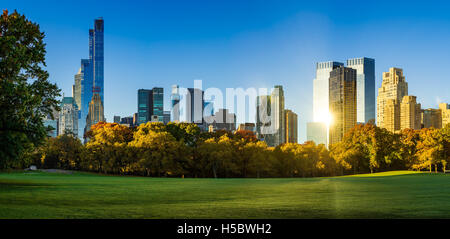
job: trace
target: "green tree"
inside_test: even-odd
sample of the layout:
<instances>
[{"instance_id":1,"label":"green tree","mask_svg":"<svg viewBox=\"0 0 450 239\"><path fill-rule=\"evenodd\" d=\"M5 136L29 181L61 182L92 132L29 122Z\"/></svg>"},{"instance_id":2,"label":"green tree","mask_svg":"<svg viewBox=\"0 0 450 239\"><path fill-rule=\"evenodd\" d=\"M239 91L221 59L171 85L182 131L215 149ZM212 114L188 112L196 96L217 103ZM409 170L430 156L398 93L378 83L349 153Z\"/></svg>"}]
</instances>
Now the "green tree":
<instances>
[{"instance_id":1,"label":"green tree","mask_svg":"<svg viewBox=\"0 0 450 239\"><path fill-rule=\"evenodd\" d=\"M16 11L10 14L5 9L0 18L0 129L0 168L21 167L29 162L24 162L24 153L29 152L34 148L44 142L48 130L43 124L43 116L51 115L52 109L59 109L57 98L60 91L55 84L51 84L48 80L49 74L44 70L46 53L44 39L45 35L40 30L39 25L30 21Z\"/></svg>"}]
</instances>

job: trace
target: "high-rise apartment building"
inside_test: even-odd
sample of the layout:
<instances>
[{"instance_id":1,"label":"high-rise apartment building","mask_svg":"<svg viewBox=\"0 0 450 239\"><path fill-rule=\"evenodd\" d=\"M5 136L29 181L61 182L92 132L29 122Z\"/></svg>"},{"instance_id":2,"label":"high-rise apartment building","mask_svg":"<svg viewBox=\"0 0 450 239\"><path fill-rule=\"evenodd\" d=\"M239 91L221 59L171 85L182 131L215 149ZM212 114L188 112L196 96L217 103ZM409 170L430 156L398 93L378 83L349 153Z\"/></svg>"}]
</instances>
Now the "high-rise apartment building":
<instances>
[{"instance_id":1,"label":"high-rise apartment building","mask_svg":"<svg viewBox=\"0 0 450 239\"><path fill-rule=\"evenodd\" d=\"M313 82L313 118L314 122L323 122L328 123L330 119L329 118L329 82L330 72L334 69L338 67L343 66L343 63L331 61L326 62L320 62L316 64L316 76Z\"/></svg>"},{"instance_id":2,"label":"high-rise apartment building","mask_svg":"<svg viewBox=\"0 0 450 239\"><path fill-rule=\"evenodd\" d=\"M375 106L376 102L375 91L375 60L370 58L362 57L364 58L356 58L347 60L347 67L357 70L356 82L357 80L357 123L367 123L375 120Z\"/></svg>"},{"instance_id":3,"label":"high-rise apartment building","mask_svg":"<svg viewBox=\"0 0 450 239\"><path fill-rule=\"evenodd\" d=\"M408 85L403 74L403 70L398 68L390 68L388 72L383 72L383 79L381 87L378 89L377 106L377 125L382 128L385 128L392 132L400 130L400 104L404 96L408 95ZM386 108L389 107L390 112L386 114ZM390 101L388 106L388 100L393 100L395 101Z\"/></svg>"},{"instance_id":4,"label":"high-rise apartment building","mask_svg":"<svg viewBox=\"0 0 450 239\"><path fill-rule=\"evenodd\" d=\"M387 99L384 104L384 108L383 119L384 123L383 124L383 128L384 128L391 132L396 132L400 130L400 103L395 99Z\"/></svg>"},{"instance_id":5,"label":"high-rise apartment building","mask_svg":"<svg viewBox=\"0 0 450 239\"><path fill-rule=\"evenodd\" d=\"M286 109L284 115L285 113L285 133L286 143L298 143L298 118L297 114L290 110Z\"/></svg>"},{"instance_id":6,"label":"high-rise apartment building","mask_svg":"<svg viewBox=\"0 0 450 239\"><path fill-rule=\"evenodd\" d=\"M400 107L400 128L401 130L406 129L414 129L418 130L421 129L421 105L417 103L416 96L412 96L408 95L409 96L404 96L401 102Z\"/></svg>"},{"instance_id":7,"label":"high-rise apartment building","mask_svg":"<svg viewBox=\"0 0 450 239\"><path fill-rule=\"evenodd\" d=\"M88 115L86 119L86 124L85 133L89 131L93 125L97 124L99 122L103 122L105 121L104 114L104 109L100 94L96 93L94 93L94 94L91 101L89 105L89 111Z\"/></svg>"},{"instance_id":8,"label":"high-rise apartment building","mask_svg":"<svg viewBox=\"0 0 450 239\"><path fill-rule=\"evenodd\" d=\"M320 122L308 122L307 125L307 141L312 141L316 143L317 144L324 144L326 148L327 146L328 148L328 132L326 123Z\"/></svg>"},{"instance_id":9,"label":"high-rise apartment building","mask_svg":"<svg viewBox=\"0 0 450 239\"><path fill-rule=\"evenodd\" d=\"M78 108L76 103L73 97L63 97L60 108L62 109L59 113L59 118L58 135L69 134L73 135L77 137L78 137Z\"/></svg>"},{"instance_id":10,"label":"high-rise apartment building","mask_svg":"<svg viewBox=\"0 0 450 239\"><path fill-rule=\"evenodd\" d=\"M439 106L440 111L441 109L442 124L441 124L443 128L450 124L450 105L446 103L440 103Z\"/></svg>"},{"instance_id":11,"label":"high-rise apartment building","mask_svg":"<svg viewBox=\"0 0 450 239\"><path fill-rule=\"evenodd\" d=\"M284 102L284 95L283 86L278 85L274 87L271 95L262 95L257 97L256 124L256 129L258 138L262 140L266 141L267 145L273 147L281 144L286 142L285 137L285 125Z\"/></svg>"},{"instance_id":12,"label":"high-rise apartment building","mask_svg":"<svg viewBox=\"0 0 450 239\"><path fill-rule=\"evenodd\" d=\"M164 95L163 88L154 87L154 88L150 90L146 89L138 89L138 125L151 121L163 122L164 118L163 101Z\"/></svg>"},{"instance_id":13,"label":"high-rise apartment building","mask_svg":"<svg viewBox=\"0 0 450 239\"><path fill-rule=\"evenodd\" d=\"M421 110L421 127L424 128L430 128L432 127L438 129L442 128L442 114L441 109L434 109L428 108L430 109L425 109Z\"/></svg>"},{"instance_id":14,"label":"high-rise apartment building","mask_svg":"<svg viewBox=\"0 0 450 239\"><path fill-rule=\"evenodd\" d=\"M342 67L336 68L330 72L329 85L329 108L332 119L329 131L329 145L340 142L345 134L356 125L357 121L356 82L356 70L354 69L340 66Z\"/></svg>"},{"instance_id":15,"label":"high-rise apartment building","mask_svg":"<svg viewBox=\"0 0 450 239\"><path fill-rule=\"evenodd\" d=\"M121 120L121 117L119 116L114 116L113 118L113 122L119 124L120 124Z\"/></svg>"}]
</instances>

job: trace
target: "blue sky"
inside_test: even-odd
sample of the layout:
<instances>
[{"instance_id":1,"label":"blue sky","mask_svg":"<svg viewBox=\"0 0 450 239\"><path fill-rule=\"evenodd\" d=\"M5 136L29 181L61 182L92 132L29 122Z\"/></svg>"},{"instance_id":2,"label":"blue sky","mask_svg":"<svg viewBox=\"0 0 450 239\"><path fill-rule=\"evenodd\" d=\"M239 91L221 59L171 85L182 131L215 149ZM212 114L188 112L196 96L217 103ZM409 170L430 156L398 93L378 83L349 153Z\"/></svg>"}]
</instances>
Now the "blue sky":
<instances>
[{"instance_id":1,"label":"blue sky","mask_svg":"<svg viewBox=\"0 0 450 239\"><path fill-rule=\"evenodd\" d=\"M71 96L71 86L80 64L80 58L88 58L88 29L92 27L95 18L102 16L105 21L105 115L110 122L114 115L131 116L137 109L137 89L142 88L165 87L165 109L169 110L170 85L176 84L192 88L194 79L203 79L203 88L211 87L224 88L271 87L279 83L285 87L286 107L297 113L299 117L299 142L306 140L306 122L312 121L312 83L315 73L315 62L331 60L344 61L349 58L367 56L376 60L376 89L381 85L381 74L392 66L403 68L409 87L409 94L416 95L423 108L437 107L437 102L450 102L450 13L450 4L444 1L408 2L394 1L232 1L90 1L81 0L68 2L54 1L40 1L2 0L1 8L18 11L39 24L46 34L47 52L47 68L52 82L56 82L66 96Z\"/></svg>"}]
</instances>

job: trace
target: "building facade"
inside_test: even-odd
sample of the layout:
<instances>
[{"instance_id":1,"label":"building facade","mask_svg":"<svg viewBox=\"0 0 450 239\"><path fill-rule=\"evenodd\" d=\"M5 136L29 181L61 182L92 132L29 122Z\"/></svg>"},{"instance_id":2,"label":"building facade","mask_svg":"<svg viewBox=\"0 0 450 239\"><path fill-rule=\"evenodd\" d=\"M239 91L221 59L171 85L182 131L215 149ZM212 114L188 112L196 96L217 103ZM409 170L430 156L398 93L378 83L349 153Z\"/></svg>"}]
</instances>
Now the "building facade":
<instances>
[{"instance_id":1,"label":"building facade","mask_svg":"<svg viewBox=\"0 0 450 239\"><path fill-rule=\"evenodd\" d=\"M61 108L61 112L60 110L59 115L58 135L69 134L73 135L77 137L78 137L78 108L76 103L73 97L63 97L60 108Z\"/></svg>"},{"instance_id":2,"label":"building facade","mask_svg":"<svg viewBox=\"0 0 450 239\"><path fill-rule=\"evenodd\" d=\"M182 117L183 121L190 123L194 123L202 127L204 122L203 116L205 103L204 98L204 91L200 89L194 88L188 88L185 96L185 106L183 110L182 108Z\"/></svg>"},{"instance_id":3,"label":"building facade","mask_svg":"<svg viewBox=\"0 0 450 239\"><path fill-rule=\"evenodd\" d=\"M329 144L331 145L340 142L345 134L357 124L357 112L356 93L357 89L356 80L356 70L348 67L339 67L330 72L329 87L329 108L332 119L332 123L330 124L329 135Z\"/></svg>"},{"instance_id":4,"label":"building facade","mask_svg":"<svg viewBox=\"0 0 450 239\"><path fill-rule=\"evenodd\" d=\"M320 62L316 63L316 76L313 82L313 121L316 122L325 122L325 123L329 121L329 80L331 71L338 67L343 66L343 63L331 61L326 62Z\"/></svg>"},{"instance_id":5,"label":"building facade","mask_svg":"<svg viewBox=\"0 0 450 239\"><path fill-rule=\"evenodd\" d=\"M239 125L237 129L237 131L241 131L242 130L256 132L256 128L255 123L243 123L239 124Z\"/></svg>"},{"instance_id":6,"label":"building facade","mask_svg":"<svg viewBox=\"0 0 450 239\"><path fill-rule=\"evenodd\" d=\"M171 111L164 111L163 116L163 122L164 124L168 124L171 120Z\"/></svg>"},{"instance_id":7,"label":"building facade","mask_svg":"<svg viewBox=\"0 0 450 239\"><path fill-rule=\"evenodd\" d=\"M390 68L388 72L384 72L383 75L382 86L378 89L377 106L377 123L376 121L378 127L385 128L392 132L394 132L400 129L400 112L389 112L389 114L385 112L387 107L391 108L388 110L400 110L400 104L404 96L408 95L408 85L403 74L403 70L398 68ZM389 102L389 105L387 104L389 100L395 100Z\"/></svg>"},{"instance_id":8,"label":"building facade","mask_svg":"<svg viewBox=\"0 0 450 239\"><path fill-rule=\"evenodd\" d=\"M357 123L367 123L370 121L375 121L375 107L376 103L375 88L375 60L370 58L362 57L364 58L356 58L347 60L347 67L357 70L356 82L357 80Z\"/></svg>"},{"instance_id":9,"label":"building facade","mask_svg":"<svg viewBox=\"0 0 450 239\"><path fill-rule=\"evenodd\" d=\"M256 120L256 127L257 137L262 140L266 142L268 146L274 147L283 143L286 142L285 137L285 124L284 101L284 95L283 86L278 85L274 87L271 95L262 95L257 97Z\"/></svg>"},{"instance_id":10,"label":"building facade","mask_svg":"<svg viewBox=\"0 0 450 239\"><path fill-rule=\"evenodd\" d=\"M219 109L217 113L214 115L205 117L206 121L207 121L205 129L208 129L208 131L224 130L231 131L235 131L236 129L236 116L234 113L230 113L228 109Z\"/></svg>"},{"instance_id":11,"label":"building facade","mask_svg":"<svg viewBox=\"0 0 450 239\"><path fill-rule=\"evenodd\" d=\"M425 109L421 110L421 128L430 128L432 127L438 129L442 128L442 116L441 109L434 109L428 108L430 109Z\"/></svg>"},{"instance_id":12,"label":"building facade","mask_svg":"<svg viewBox=\"0 0 450 239\"><path fill-rule=\"evenodd\" d=\"M172 86L171 99L171 120L175 122L180 122L180 92L179 87L178 85L174 85Z\"/></svg>"},{"instance_id":13,"label":"building facade","mask_svg":"<svg viewBox=\"0 0 450 239\"><path fill-rule=\"evenodd\" d=\"M99 122L103 122L105 121L104 114L104 110L103 103L99 94L98 93L94 93L94 94L91 101L89 105L89 111L88 115L86 119L86 124L85 133L89 131L93 125L97 124Z\"/></svg>"},{"instance_id":14,"label":"building facade","mask_svg":"<svg viewBox=\"0 0 450 239\"><path fill-rule=\"evenodd\" d=\"M409 96L404 96L401 102L400 107L400 130L407 129L413 129L417 130L421 129L421 105L417 103L416 96L411 96L407 95Z\"/></svg>"},{"instance_id":15,"label":"building facade","mask_svg":"<svg viewBox=\"0 0 450 239\"><path fill-rule=\"evenodd\" d=\"M450 105L446 103L440 103L439 106L440 111L441 109L442 124L441 124L443 128L450 124Z\"/></svg>"},{"instance_id":16,"label":"building facade","mask_svg":"<svg viewBox=\"0 0 450 239\"><path fill-rule=\"evenodd\" d=\"M150 121L163 122L164 118L163 101L164 97L164 93L163 88L155 87L151 90L145 89L138 89L138 125L145 123Z\"/></svg>"},{"instance_id":17,"label":"building facade","mask_svg":"<svg viewBox=\"0 0 450 239\"><path fill-rule=\"evenodd\" d=\"M298 143L298 118L297 114L290 110L286 109L284 112L285 116L285 133L286 143Z\"/></svg>"}]
</instances>

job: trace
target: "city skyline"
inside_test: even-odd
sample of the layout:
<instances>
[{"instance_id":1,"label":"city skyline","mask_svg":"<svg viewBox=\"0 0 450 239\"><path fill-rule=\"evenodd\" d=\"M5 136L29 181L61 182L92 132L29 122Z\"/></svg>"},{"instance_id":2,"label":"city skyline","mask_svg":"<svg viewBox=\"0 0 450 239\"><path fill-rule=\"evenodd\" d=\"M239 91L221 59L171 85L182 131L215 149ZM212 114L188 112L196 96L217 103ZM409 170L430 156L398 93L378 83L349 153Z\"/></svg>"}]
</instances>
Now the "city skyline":
<instances>
[{"instance_id":1,"label":"city skyline","mask_svg":"<svg viewBox=\"0 0 450 239\"><path fill-rule=\"evenodd\" d=\"M450 32L441 27L449 22L448 5L435 9L428 6L417 8L402 5L402 11L396 11L395 15L383 12L383 5L345 6L354 9L360 9L362 13L353 13L340 17L338 13L341 6L335 4L325 7L313 4L297 4L290 2L283 7L277 6L274 11L268 11L273 3L255 4L244 3L240 6L230 5L221 10L211 3L197 9L200 5L191 6L189 15L199 15L185 24L168 20L167 16L157 14L143 22L151 25L147 28L142 28L138 20L144 16L131 16L126 19L117 14L122 6L116 2L104 10L100 8L101 3L96 3L88 13L81 14L79 6L59 11L49 3L44 3L40 9L28 1L5 3L5 8L18 10L40 24L47 37L47 64L51 82L56 82L68 96L80 63L79 59L87 57L86 32L92 25L92 20L102 15L109 23L105 34L105 115L108 121L112 121L114 115L132 116L137 105L136 90L142 88L164 87L165 91L164 110L170 109L170 88L174 83L186 88L191 87L194 79L203 79L204 87L231 88L268 87L279 84L285 86L286 106L299 115L299 143L306 140L306 122L312 122L312 83L315 63L330 60L343 62L347 59L358 57L369 57L376 60L375 79L375 89L381 87L382 73L393 67L402 68L409 84L409 94L416 96L423 108L438 108L438 102L450 102L448 87L444 87L447 81L446 66L450 61L447 55ZM221 13L232 11L240 13L230 24L225 21L232 18L226 14L208 15L206 9ZM169 8L163 4L142 3L142 8L153 11ZM245 20L243 13L249 7L254 7L253 17L257 20ZM184 16L180 8L187 3L179 3L170 16ZM53 17L48 17L42 7L57 12ZM210 24L220 24L220 28L209 30ZM356 21L351 17L360 17L363 12L367 16ZM395 39L388 39L392 32L397 32ZM200 21L205 16L211 17L211 21ZM128 6L125 10L143 11ZM162 27L172 26L170 31ZM194 30L192 35L187 34L190 30ZM243 123L238 116L238 123ZM400 7L394 3L393 7Z\"/></svg>"}]
</instances>

